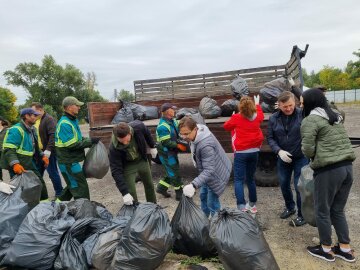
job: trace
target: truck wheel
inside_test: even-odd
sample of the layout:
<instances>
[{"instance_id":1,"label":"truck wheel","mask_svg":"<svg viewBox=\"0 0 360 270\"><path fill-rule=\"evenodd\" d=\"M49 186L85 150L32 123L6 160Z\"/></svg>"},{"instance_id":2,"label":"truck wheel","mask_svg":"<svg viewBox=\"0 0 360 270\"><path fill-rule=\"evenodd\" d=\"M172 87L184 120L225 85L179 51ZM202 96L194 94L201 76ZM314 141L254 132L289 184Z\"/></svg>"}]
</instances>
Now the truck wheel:
<instances>
[{"instance_id":1,"label":"truck wheel","mask_svg":"<svg viewBox=\"0 0 360 270\"><path fill-rule=\"evenodd\" d=\"M277 163L277 159L276 155L270 152L259 152L259 157L257 169L255 173L255 181L257 186L262 186L267 187L274 186L278 186L279 184L276 165Z\"/></svg>"},{"instance_id":2,"label":"truck wheel","mask_svg":"<svg viewBox=\"0 0 360 270\"><path fill-rule=\"evenodd\" d=\"M257 186L267 187L271 187L278 186L279 184L278 178L277 171L276 169L272 171L268 172L259 170L259 167L255 173L255 182Z\"/></svg>"}]
</instances>

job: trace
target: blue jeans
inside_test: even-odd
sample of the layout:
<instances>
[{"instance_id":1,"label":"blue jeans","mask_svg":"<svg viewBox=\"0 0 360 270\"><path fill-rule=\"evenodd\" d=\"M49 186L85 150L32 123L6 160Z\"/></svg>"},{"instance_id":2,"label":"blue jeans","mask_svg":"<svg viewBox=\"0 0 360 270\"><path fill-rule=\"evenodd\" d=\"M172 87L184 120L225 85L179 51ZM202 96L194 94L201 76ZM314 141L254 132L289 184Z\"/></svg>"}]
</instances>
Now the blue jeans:
<instances>
[{"instance_id":1,"label":"blue jeans","mask_svg":"<svg viewBox=\"0 0 360 270\"><path fill-rule=\"evenodd\" d=\"M51 154L49 160L49 164L46 170L48 173L53 185L55 192L55 196L57 197L61 195L63 189L61 180L57 165L57 159L55 154ZM43 176L45 171L45 168L42 162L41 165L39 169L41 175Z\"/></svg>"},{"instance_id":2,"label":"blue jeans","mask_svg":"<svg viewBox=\"0 0 360 270\"><path fill-rule=\"evenodd\" d=\"M209 215L213 216L221 207L218 195L211 190L205 183L200 189L200 193L201 207L206 216L209 217Z\"/></svg>"},{"instance_id":3,"label":"blue jeans","mask_svg":"<svg viewBox=\"0 0 360 270\"><path fill-rule=\"evenodd\" d=\"M295 209L295 203L293 199L293 194L291 188L291 180L292 172L294 172L294 185L296 193L296 203L298 211L298 216L302 218L301 205L301 199L300 194L297 187L302 168L309 163L308 159L305 157L302 158L294 159L293 158L291 163L287 163L283 162L280 158L278 158L277 165L279 180L283 197L285 201L285 205L288 210L292 210Z\"/></svg>"},{"instance_id":4,"label":"blue jeans","mask_svg":"<svg viewBox=\"0 0 360 270\"><path fill-rule=\"evenodd\" d=\"M237 203L238 209L245 207L246 202L244 196L244 183L246 182L248 188L249 196L249 200L252 204L257 202L256 186L254 179L254 176L256 169L258 158L258 152L254 152L250 153L234 153L234 178L235 192Z\"/></svg>"}]
</instances>

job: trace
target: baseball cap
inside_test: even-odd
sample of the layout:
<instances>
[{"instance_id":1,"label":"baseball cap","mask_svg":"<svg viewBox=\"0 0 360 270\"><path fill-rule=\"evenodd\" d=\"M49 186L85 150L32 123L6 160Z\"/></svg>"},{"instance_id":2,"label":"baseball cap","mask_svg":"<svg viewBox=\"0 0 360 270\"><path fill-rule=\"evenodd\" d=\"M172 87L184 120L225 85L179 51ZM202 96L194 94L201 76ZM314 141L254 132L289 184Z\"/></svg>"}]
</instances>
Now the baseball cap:
<instances>
[{"instance_id":1,"label":"baseball cap","mask_svg":"<svg viewBox=\"0 0 360 270\"><path fill-rule=\"evenodd\" d=\"M79 101L78 99L72 96L67 96L67 98L66 96L62 102L62 106L65 107L73 105L81 106L85 104L84 103Z\"/></svg>"},{"instance_id":2,"label":"baseball cap","mask_svg":"<svg viewBox=\"0 0 360 270\"><path fill-rule=\"evenodd\" d=\"M40 115L41 114L31 108L23 108L20 112L20 116L22 116L28 114L32 114L36 116Z\"/></svg>"},{"instance_id":3,"label":"baseball cap","mask_svg":"<svg viewBox=\"0 0 360 270\"><path fill-rule=\"evenodd\" d=\"M161 112L165 112L167 110L171 108L175 110L176 109L178 108L173 104L169 103L165 103L163 104L162 104L161 108Z\"/></svg>"}]
</instances>

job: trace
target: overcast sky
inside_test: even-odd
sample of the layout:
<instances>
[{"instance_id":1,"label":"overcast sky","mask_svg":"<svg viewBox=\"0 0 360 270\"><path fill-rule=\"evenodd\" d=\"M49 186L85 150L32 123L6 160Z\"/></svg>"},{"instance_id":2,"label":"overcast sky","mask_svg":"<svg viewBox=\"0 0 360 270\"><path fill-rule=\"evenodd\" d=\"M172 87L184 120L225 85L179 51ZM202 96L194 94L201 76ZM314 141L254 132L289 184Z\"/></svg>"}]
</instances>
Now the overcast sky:
<instances>
[{"instance_id":1,"label":"overcast sky","mask_svg":"<svg viewBox=\"0 0 360 270\"><path fill-rule=\"evenodd\" d=\"M84 73L93 72L97 75L97 87L104 98L110 99L115 89L124 89L133 91L133 81L138 80L212 72L216 72L261 66L285 64L289 57L293 44L303 49L307 43L311 45L302 65L309 71L313 70L317 71L325 65L343 68L349 60L356 58L351 53L360 48L360 0L337 1L333 0L280 1L272 0L243 1L169 0L164 1L136 0L131 1L111 0L96 1L92 0L0 0L0 84L12 90L17 96L19 105L25 101L27 95L23 90L7 85L3 75L4 71L14 69L19 63L28 62L40 63L44 55L52 55L59 65L72 64Z\"/></svg>"}]
</instances>

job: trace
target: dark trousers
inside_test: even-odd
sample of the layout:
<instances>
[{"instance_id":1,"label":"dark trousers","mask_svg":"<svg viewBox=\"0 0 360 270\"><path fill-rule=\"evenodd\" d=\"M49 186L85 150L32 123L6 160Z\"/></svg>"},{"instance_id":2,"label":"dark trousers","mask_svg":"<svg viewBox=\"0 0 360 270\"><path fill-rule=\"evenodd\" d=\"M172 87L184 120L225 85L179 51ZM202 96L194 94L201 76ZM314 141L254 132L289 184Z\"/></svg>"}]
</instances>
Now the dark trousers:
<instances>
[{"instance_id":1,"label":"dark trousers","mask_svg":"<svg viewBox=\"0 0 360 270\"><path fill-rule=\"evenodd\" d=\"M90 194L87 181L85 175L81 166L79 163L63 164L59 163L59 168L67 185L64 189L59 199L62 201L70 201L72 198L77 199L81 198L85 198L90 200Z\"/></svg>"},{"instance_id":2,"label":"dark trousers","mask_svg":"<svg viewBox=\"0 0 360 270\"><path fill-rule=\"evenodd\" d=\"M49 160L49 164L46 170L48 173L53 185L55 192L55 196L58 197L61 195L63 189L60 176L57 165L57 159L55 154L51 154ZM43 176L45 171L45 168L43 163L41 163L41 164L39 167L40 174Z\"/></svg>"},{"instance_id":3,"label":"dark trousers","mask_svg":"<svg viewBox=\"0 0 360 270\"><path fill-rule=\"evenodd\" d=\"M320 243L328 246L332 245L331 232L332 234L331 225L334 226L339 242L343 244L349 244L350 242L348 225L346 219L344 210L350 191L353 181L353 176L352 165L347 165L336 168L327 170L314 175L314 196L315 216L319 234Z\"/></svg>"},{"instance_id":4,"label":"dark trousers","mask_svg":"<svg viewBox=\"0 0 360 270\"><path fill-rule=\"evenodd\" d=\"M301 173L301 169L308 164L308 159L305 157L297 159L293 159L291 163L287 163L283 162L280 158L278 158L277 165L279 180L283 197L285 201L285 205L288 210L292 210L295 209L295 203L293 198L293 194L291 188L291 176L294 171L294 185L296 193L296 203L298 211L298 216L302 218L301 207L301 197L297 187L299 178Z\"/></svg>"},{"instance_id":5,"label":"dark trousers","mask_svg":"<svg viewBox=\"0 0 360 270\"><path fill-rule=\"evenodd\" d=\"M161 189L167 190L170 186L173 186L175 190L178 190L182 188L183 184L180 176L179 169L180 169L179 164L178 157L175 155L164 156L160 154L159 153L159 158L164 168L165 168L166 176L163 180L160 180L157 187Z\"/></svg>"}]
</instances>

